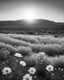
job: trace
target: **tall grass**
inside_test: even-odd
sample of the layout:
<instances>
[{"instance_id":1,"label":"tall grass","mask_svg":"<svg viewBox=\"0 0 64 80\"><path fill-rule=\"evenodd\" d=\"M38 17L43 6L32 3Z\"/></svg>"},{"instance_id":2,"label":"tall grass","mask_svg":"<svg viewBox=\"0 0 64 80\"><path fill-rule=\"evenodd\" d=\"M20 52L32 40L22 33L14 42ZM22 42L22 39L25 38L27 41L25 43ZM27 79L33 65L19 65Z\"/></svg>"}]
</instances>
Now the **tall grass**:
<instances>
[{"instance_id":1,"label":"tall grass","mask_svg":"<svg viewBox=\"0 0 64 80\"><path fill-rule=\"evenodd\" d=\"M28 35L14 34L0 34L0 56L1 54L5 56L4 53L6 54L6 52L1 52L2 48L6 48L10 53L12 55L16 53L17 52L21 53L23 55L27 55L25 58L25 60L32 61L32 59L35 63L38 62L39 57L38 59L39 55L42 60L45 56L45 60L49 65L49 63L54 64L52 65L59 67L55 64L57 64L63 67L64 63L64 37L59 37L55 38L54 36L48 35L39 36L41 35L37 36L39 35ZM43 58L43 56L44 55L40 54L40 52L45 52L46 54ZM55 57L56 56L58 57Z\"/></svg>"}]
</instances>

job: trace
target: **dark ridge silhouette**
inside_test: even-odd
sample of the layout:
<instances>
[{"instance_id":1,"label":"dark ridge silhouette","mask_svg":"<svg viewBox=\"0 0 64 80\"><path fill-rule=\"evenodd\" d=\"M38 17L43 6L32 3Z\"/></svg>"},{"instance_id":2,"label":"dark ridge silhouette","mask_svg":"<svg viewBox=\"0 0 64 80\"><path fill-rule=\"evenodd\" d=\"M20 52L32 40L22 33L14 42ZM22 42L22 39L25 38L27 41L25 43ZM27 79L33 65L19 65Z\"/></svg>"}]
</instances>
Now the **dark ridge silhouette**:
<instances>
[{"instance_id":1,"label":"dark ridge silhouette","mask_svg":"<svg viewBox=\"0 0 64 80\"><path fill-rule=\"evenodd\" d=\"M64 23L51 21L42 19L35 19L33 23L30 23L24 20L20 20L12 21L0 21L0 31L5 30L13 30L11 31L20 30L64 30Z\"/></svg>"}]
</instances>

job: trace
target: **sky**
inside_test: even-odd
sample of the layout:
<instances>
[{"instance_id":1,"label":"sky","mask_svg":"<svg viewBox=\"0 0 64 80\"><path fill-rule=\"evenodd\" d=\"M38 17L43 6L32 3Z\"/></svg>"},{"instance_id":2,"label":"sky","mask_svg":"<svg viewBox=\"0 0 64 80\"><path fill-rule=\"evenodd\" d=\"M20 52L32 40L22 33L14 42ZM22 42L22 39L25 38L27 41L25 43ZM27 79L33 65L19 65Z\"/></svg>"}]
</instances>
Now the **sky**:
<instances>
[{"instance_id":1,"label":"sky","mask_svg":"<svg viewBox=\"0 0 64 80\"><path fill-rule=\"evenodd\" d=\"M0 21L5 20L16 20L28 18L26 19L30 18L39 19L44 19L51 20L57 22L64 22L64 0L0 0Z\"/></svg>"}]
</instances>

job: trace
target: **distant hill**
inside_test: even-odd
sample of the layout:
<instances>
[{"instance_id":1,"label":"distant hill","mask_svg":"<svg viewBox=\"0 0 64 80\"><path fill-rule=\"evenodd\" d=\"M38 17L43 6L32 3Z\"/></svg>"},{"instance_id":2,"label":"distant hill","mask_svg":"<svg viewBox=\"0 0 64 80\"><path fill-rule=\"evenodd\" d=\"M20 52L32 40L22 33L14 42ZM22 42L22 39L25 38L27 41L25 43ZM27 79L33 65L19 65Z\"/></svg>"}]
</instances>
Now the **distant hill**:
<instances>
[{"instance_id":1,"label":"distant hill","mask_svg":"<svg viewBox=\"0 0 64 80\"><path fill-rule=\"evenodd\" d=\"M10 21L0 21L0 31L5 30L13 30L11 31L16 30L63 30L64 28L64 23L58 22L60 23L56 22L55 22L47 20L40 19L36 19L33 23L30 23L24 20Z\"/></svg>"}]
</instances>

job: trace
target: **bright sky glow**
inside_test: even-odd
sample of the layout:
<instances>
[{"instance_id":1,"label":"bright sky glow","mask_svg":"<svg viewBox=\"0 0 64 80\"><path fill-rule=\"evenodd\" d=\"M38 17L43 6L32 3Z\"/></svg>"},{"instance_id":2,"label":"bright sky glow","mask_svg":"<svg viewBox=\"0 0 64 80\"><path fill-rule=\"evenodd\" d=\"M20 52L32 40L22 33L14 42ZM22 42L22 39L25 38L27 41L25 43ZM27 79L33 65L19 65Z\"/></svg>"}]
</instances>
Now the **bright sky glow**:
<instances>
[{"instance_id":1,"label":"bright sky glow","mask_svg":"<svg viewBox=\"0 0 64 80\"><path fill-rule=\"evenodd\" d=\"M33 22L35 18L36 14L34 10L32 9L26 9L23 13L23 19L24 19L29 22Z\"/></svg>"},{"instance_id":2,"label":"bright sky glow","mask_svg":"<svg viewBox=\"0 0 64 80\"><path fill-rule=\"evenodd\" d=\"M32 22L36 20L33 19L44 19L51 20L57 22L64 22L64 0L0 0L0 21L5 20L15 20L26 19L26 21L28 21L32 23Z\"/></svg>"}]
</instances>

